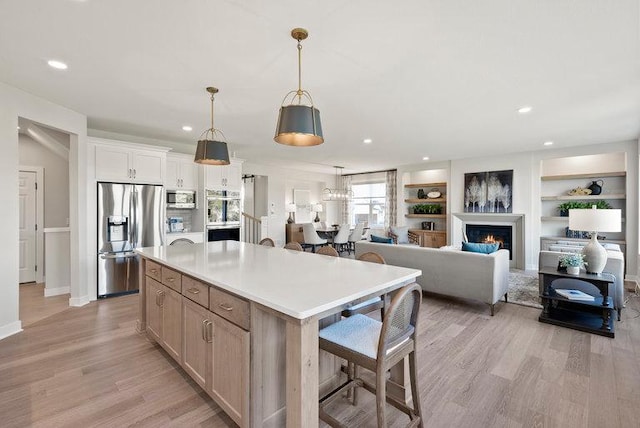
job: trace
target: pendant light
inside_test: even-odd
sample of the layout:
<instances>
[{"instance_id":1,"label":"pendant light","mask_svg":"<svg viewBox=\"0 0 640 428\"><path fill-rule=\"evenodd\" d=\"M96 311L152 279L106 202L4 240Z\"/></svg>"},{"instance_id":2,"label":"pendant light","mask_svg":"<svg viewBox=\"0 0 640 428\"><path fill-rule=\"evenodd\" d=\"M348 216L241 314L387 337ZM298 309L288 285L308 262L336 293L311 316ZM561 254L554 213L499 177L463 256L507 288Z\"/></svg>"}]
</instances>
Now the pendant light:
<instances>
[{"instance_id":1,"label":"pendant light","mask_svg":"<svg viewBox=\"0 0 640 428\"><path fill-rule=\"evenodd\" d=\"M197 144L194 162L196 163L210 165L229 165L230 163L227 144L224 140L224 135L221 131L214 128L214 96L219 90L214 87L206 87L207 92L211 94L211 128L203 132L200 139ZM216 140L217 133L221 136L221 140Z\"/></svg>"},{"instance_id":2,"label":"pendant light","mask_svg":"<svg viewBox=\"0 0 640 428\"><path fill-rule=\"evenodd\" d=\"M342 177L342 173L343 167L339 166L333 166L336 170L335 180L336 188L330 188L328 187L322 190L322 201L334 201L351 200L353 197L353 193L351 190L344 188L338 188L338 178ZM341 170L339 175L338 170Z\"/></svg>"},{"instance_id":3,"label":"pendant light","mask_svg":"<svg viewBox=\"0 0 640 428\"><path fill-rule=\"evenodd\" d=\"M300 42L308 37L307 30L300 28L294 28L291 33L292 37L297 40L298 58L298 90L289 92L284 98L279 113L274 140L278 143L293 146L315 146L323 143L324 141L320 119L320 113L314 106L311 95L306 90L302 90L301 79L301 54L302 46ZM303 104L303 98L310 104L308 105ZM284 104L288 102L288 106Z\"/></svg>"}]
</instances>

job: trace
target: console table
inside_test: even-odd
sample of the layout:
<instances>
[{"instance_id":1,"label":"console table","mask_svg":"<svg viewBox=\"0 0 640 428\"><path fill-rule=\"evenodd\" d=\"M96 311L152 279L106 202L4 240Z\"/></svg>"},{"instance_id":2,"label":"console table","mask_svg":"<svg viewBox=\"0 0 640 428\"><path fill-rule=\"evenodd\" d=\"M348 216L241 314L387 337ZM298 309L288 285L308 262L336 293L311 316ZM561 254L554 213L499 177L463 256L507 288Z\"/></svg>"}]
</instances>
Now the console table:
<instances>
[{"instance_id":1,"label":"console table","mask_svg":"<svg viewBox=\"0 0 640 428\"><path fill-rule=\"evenodd\" d=\"M615 277L610 273L595 274L581 273L577 275L572 275L549 268L539 269L539 280L543 287L543 291L540 296L542 300L543 309L538 321L614 338L614 319L612 315L613 305L612 299L608 295L608 288L610 284L615 282ZM557 294L553 282L559 279L569 279L582 281L593 285L599 289L600 295L594 297L594 301L571 300ZM569 286L565 288L577 288Z\"/></svg>"}]
</instances>

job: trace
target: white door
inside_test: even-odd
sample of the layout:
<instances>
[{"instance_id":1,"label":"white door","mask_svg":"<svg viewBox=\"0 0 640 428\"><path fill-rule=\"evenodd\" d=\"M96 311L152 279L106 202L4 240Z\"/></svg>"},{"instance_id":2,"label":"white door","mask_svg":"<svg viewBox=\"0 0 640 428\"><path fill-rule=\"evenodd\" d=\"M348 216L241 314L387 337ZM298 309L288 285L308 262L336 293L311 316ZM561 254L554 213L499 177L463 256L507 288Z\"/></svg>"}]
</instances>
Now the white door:
<instances>
[{"instance_id":1,"label":"white door","mask_svg":"<svg viewBox=\"0 0 640 428\"><path fill-rule=\"evenodd\" d=\"M36 172L19 171L19 283L32 282L36 280L36 217Z\"/></svg>"}]
</instances>

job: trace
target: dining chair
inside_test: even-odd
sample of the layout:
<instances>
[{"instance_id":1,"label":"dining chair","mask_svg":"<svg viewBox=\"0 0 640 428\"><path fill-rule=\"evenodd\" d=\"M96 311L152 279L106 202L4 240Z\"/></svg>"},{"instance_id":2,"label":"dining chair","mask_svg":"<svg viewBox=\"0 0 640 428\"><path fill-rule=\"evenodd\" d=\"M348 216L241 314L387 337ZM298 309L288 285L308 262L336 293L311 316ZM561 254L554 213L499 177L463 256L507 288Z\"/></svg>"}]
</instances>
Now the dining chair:
<instances>
[{"instance_id":1,"label":"dining chair","mask_svg":"<svg viewBox=\"0 0 640 428\"><path fill-rule=\"evenodd\" d=\"M349 245L348 241L350 233L350 228L348 223L346 224L342 224L339 229L333 240L333 245L335 249L339 252L346 251Z\"/></svg>"},{"instance_id":2,"label":"dining chair","mask_svg":"<svg viewBox=\"0 0 640 428\"><path fill-rule=\"evenodd\" d=\"M274 241L270 238L263 238L259 243L259 245L267 246L271 247L275 247L275 245Z\"/></svg>"},{"instance_id":3,"label":"dining chair","mask_svg":"<svg viewBox=\"0 0 640 428\"><path fill-rule=\"evenodd\" d=\"M335 257L339 257L339 253L337 252L335 248L328 246L323 246L316 251L316 254L318 254Z\"/></svg>"},{"instance_id":4,"label":"dining chair","mask_svg":"<svg viewBox=\"0 0 640 428\"><path fill-rule=\"evenodd\" d=\"M311 223L305 223L302 225L303 229L303 235L304 239L303 248L307 247L311 247L314 254L317 246L322 246L327 245L327 240L320 237L316 231L314 225Z\"/></svg>"},{"instance_id":5,"label":"dining chair","mask_svg":"<svg viewBox=\"0 0 640 428\"><path fill-rule=\"evenodd\" d=\"M303 247L298 242L292 241L293 242L289 242L283 247L286 249L298 251L304 251Z\"/></svg>"},{"instance_id":6,"label":"dining chair","mask_svg":"<svg viewBox=\"0 0 640 428\"><path fill-rule=\"evenodd\" d=\"M345 383L320 400L319 413L320 419L333 427L347 427L325 411L328 405L341 396L343 391L353 390L353 405L357 405L357 388L362 387L376 395L376 404L378 428L387 427L386 408L387 402L408 415L411 427L423 427L421 405L417 383L416 357L417 323L422 296L420 287L416 282L402 287L394 297L383 321L381 322L361 314L343 319L320 330L319 335L319 348L355 365L355 370L349 373ZM409 371L412 399L412 407L386 394L387 373L394 366L408 356L409 362ZM359 373L361 366L375 373L375 385L359 377Z\"/></svg>"},{"instance_id":7,"label":"dining chair","mask_svg":"<svg viewBox=\"0 0 640 428\"><path fill-rule=\"evenodd\" d=\"M348 239L348 249L349 255L352 249L355 253L355 242L357 242L361 240L363 235L364 225L363 223L358 223L351 234Z\"/></svg>"}]
</instances>

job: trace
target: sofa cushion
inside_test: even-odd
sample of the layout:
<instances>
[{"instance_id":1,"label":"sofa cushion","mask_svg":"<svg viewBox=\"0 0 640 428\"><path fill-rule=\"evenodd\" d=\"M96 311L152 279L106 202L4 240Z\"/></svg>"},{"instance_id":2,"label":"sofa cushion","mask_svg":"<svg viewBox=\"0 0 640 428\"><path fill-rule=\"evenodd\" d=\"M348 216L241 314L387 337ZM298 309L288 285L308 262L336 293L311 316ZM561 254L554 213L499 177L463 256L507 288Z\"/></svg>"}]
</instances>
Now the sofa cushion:
<instances>
[{"instance_id":1,"label":"sofa cushion","mask_svg":"<svg viewBox=\"0 0 640 428\"><path fill-rule=\"evenodd\" d=\"M408 231L408 226L391 226L390 228L390 232L395 235L396 235L397 239L397 244L409 244Z\"/></svg>"},{"instance_id":2,"label":"sofa cushion","mask_svg":"<svg viewBox=\"0 0 640 428\"><path fill-rule=\"evenodd\" d=\"M486 254L491 254L499 249L499 243L474 243L462 242L462 251L465 251Z\"/></svg>"},{"instance_id":3,"label":"sofa cushion","mask_svg":"<svg viewBox=\"0 0 640 428\"><path fill-rule=\"evenodd\" d=\"M392 244L393 243L393 239L388 237L382 237L375 235L371 235L371 242L382 243Z\"/></svg>"}]
</instances>

